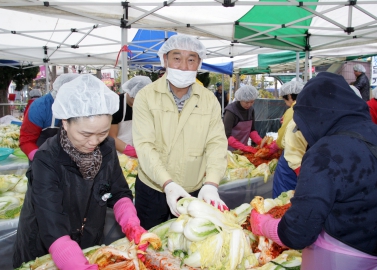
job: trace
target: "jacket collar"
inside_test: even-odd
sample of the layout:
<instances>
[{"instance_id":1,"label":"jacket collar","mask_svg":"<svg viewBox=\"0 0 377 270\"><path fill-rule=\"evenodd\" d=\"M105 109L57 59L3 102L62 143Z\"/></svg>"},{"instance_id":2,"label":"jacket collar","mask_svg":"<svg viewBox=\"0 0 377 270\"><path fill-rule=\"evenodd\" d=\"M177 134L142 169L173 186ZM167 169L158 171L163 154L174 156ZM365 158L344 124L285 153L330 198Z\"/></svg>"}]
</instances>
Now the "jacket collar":
<instances>
[{"instance_id":1,"label":"jacket collar","mask_svg":"<svg viewBox=\"0 0 377 270\"><path fill-rule=\"evenodd\" d=\"M61 146L60 141L60 132L59 130L55 138L56 139L55 144L56 142L56 150L58 154L58 158L62 165L66 165L70 166L75 165L76 167L76 164L70 157L63 149ZM100 145L100 150L104 160L107 155L111 153L111 147L106 144L107 140L108 141L107 137Z\"/></svg>"}]
</instances>

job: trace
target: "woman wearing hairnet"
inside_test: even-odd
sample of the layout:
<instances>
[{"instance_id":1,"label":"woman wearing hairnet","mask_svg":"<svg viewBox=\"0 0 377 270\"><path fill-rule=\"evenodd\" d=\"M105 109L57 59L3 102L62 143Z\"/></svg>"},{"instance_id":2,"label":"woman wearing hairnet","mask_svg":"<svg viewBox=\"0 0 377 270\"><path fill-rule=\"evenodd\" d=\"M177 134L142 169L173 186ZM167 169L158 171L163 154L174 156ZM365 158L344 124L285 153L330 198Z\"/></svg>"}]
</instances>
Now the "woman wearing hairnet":
<instances>
[{"instance_id":1,"label":"woman wearing hairnet","mask_svg":"<svg viewBox=\"0 0 377 270\"><path fill-rule=\"evenodd\" d=\"M29 93L30 99L29 99L24 111L24 116L25 116L31 104L38 98L42 96L42 94L40 90L38 89L32 89Z\"/></svg>"},{"instance_id":2,"label":"woman wearing hairnet","mask_svg":"<svg viewBox=\"0 0 377 270\"><path fill-rule=\"evenodd\" d=\"M298 128L302 133L310 147L303 157L294 197L290 200L291 206L285 213L281 219L276 219L267 214L261 214L253 210L251 214L250 222L252 231L255 235L262 235L272 240L280 245L299 250L303 249L301 270L308 270L322 269L327 270L361 269L366 270L377 269L377 206L376 202L377 192L377 126L371 120L366 102L356 97L342 76L326 72L321 72L307 83L298 97L294 110L293 118Z\"/></svg>"},{"instance_id":3,"label":"woman wearing hairnet","mask_svg":"<svg viewBox=\"0 0 377 270\"><path fill-rule=\"evenodd\" d=\"M296 145L292 148L289 149L289 156L288 157L284 151L280 157L275 171L273 183L273 198L278 197L282 192L295 189L297 181L297 176L299 172L301 163L301 159L306 150L307 144L301 133L299 131L294 134L297 138L295 138ZM279 94L283 99L288 107L282 118L282 125L278 131L278 136L277 141L272 143L271 149L285 149L285 137L286 133L292 131L287 131L287 128L293 117L293 107L296 102L296 98L305 85L299 81L291 81L282 85L280 89Z\"/></svg>"},{"instance_id":4,"label":"woman wearing hairnet","mask_svg":"<svg viewBox=\"0 0 377 270\"><path fill-rule=\"evenodd\" d=\"M67 270L98 269L98 265L89 265L81 249L101 244L107 207L113 208L116 219L129 239L138 243L141 236L145 231L140 225L132 199L132 194L122 173L115 148L114 140L108 136L112 116L119 108L119 96L108 89L104 83L92 75L85 74L64 85L58 93L52 108L55 117L62 120L62 126L54 137L48 139L38 150L27 174L29 181L24 204L21 212L15 245L13 263L14 268L19 267L22 263L50 253L54 262L58 269Z\"/></svg>"},{"instance_id":5,"label":"woman wearing hairnet","mask_svg":"<svg viewBox=\"0 0 377 270\"><path fill-rule=\"evenodd\" d=\"M238 149L245 152L256 153L257 149L247 145L249 137L251 138L253 142L259 145L262 140L255 128L255 115L253 105L255 100L258 96L258 92L256 88L246 84L238 89L235 94L235 101L227 106L224 111L224 120L225 132L228 139L228 150L232 151Z\"/></svg>"},{"instance_id":6,"label":"woman wearing hairnet","mask_svg":"<svg viewBox=\"0 0 377 270\"><path fill-rule=\"evenodd\" d=\"M134 100L138 91L148 84L152 83L151 79L146 76L135 76L126 82L122 85L122 89L123 93L119 95L120 98L119 109L113 116L110 131L108 135L114 138L117 151L131 157L137 157L135 149L133 146L132 133L132 109Z\"/></svg>"},{"instance_id":7,"label":"woman wearing hairnet","mask_svg":"<svg viewBox=\"0 0 377 270\"><path fill-rule=\"evenodd\" d=\"M28 157L31 162L36 152L46 139L55 135L58 129L54 127L57 127L61 125L61 121L53 117L51 108L55 98L61 86L66 83L78 77L80 74L71 73L63 74L58 77L53 84L53 90L49 93L33 102L26 113L20 129L20 136L19 140L21 149Z\"/></svg>"}]
</instances>

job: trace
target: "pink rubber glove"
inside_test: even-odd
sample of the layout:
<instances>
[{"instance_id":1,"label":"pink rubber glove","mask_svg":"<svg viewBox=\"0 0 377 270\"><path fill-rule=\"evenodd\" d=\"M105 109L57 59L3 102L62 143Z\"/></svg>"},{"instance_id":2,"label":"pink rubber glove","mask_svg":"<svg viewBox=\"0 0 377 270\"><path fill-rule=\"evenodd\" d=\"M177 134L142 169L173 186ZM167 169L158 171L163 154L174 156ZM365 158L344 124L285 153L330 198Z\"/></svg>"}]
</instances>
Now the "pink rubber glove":
<instances>
[{"instance_id":1,"label":"pink rubber glove","mask_svg":"<svg viewBox=\"0 0 377 270\"><path fill-rule=\"evenodd\" d=\"M71 269L80 270L98 270L98 265L94 264L89 264L88 260L85 257L80 247L77 242L71 240L70 236L66 235L59 238L50 246L49 251L51 255L54 262L58 269L63 270L73 270Z\"/></svg>"},{"instance_id":2,"label":"pink rubber glove","mask_svg":"<svg viewBox=\"0 0 377 270\"><path fill-rule=\"evenodd\" d=\"M253 131L250 133L250 137L252 141L258 145L260 145L262 141L262 139L259 135L257 131Z\"/></svg>"},{"instance_id":3,"label":"pink rubber glove","mask_svg":"<svg viewBox=\"0 0 377 270\"><path fill-rule=\"evenodd\" d=\"M198 195L198 199L201 199L219 209L220 211L229 210L229 209L226 205L220 198L218 192L218 188L214 186L209 184L205 184L200 190Z\"/></svg>"},{"instance_id":4,"label":"pink rubber glove","mask_svg":"<svg viewBox=\"0 0 377 270\"><path fill-rule=\"evenodd\" d=\"M278 153L279 148L276 142L277 141L274 141L268 145L266 145L266 148L268 148L270 152L268 153L271 155L276 153L277 151Z\"/></svg>"},{"instance_id":5,"label":"pink rubber glove","mask_svg":"<svg viewBox=\"0 0 377 270\"><path fill-rule=\"evenodd\" d=\"M124 154L131 157L137 158L137 156L136 151L134 147L128 144L127 145L125 149L124 148L123 154Z\"/></svg>"},{"instance_id":6,"label":"pink rubber glove","mask_svg":"<svg viewBox=\"0 0 377 270\"><path fill-rule=\"evenodd\" d=\"M179 198L190 197L191 197L191 195L185 191L182 187L177 184L173 182L169 182L164 188L164 191L166 195L166 200L171 212L176 216L178 217L180 214L178 210L177 209L177 202Z\"/></svg>"},{"instance_id":7,"label":"pink rubber glove","mask_svg":"<svg viewBox=\"0 0 377 270\"><path fill-rule=\"evenodd\" d=\"M278 225L281 219L276 219L271 216L272 215L266 214L259 214L254 208L251 213L250 219L250 223L252 231L253 234L257 235L261 235L266 237L270 239L281 246L285 246L280 240L280 239L277 232Z\"/></svg>"},{"instance_id":8,"label":"pink rubber glove","mask_svg":"<svg viewBox=\"0 0 377 270\"><path fill-rule=\"evenodd\" d=\"M240 142L235 138L232 136L231 135L228 139L228 145L236 149L238 149L242 151L247 152L256 153L257 151L258 150L250 146L247 146Z\"/></svg>"},{"instance_id":9,"label":"pink rubber glove","mask_svg":"<svg viewBox=\"0 0 377 270\"><path fill-rule=\"evenodd\" d=\"M134 241L135 244L139 244L142 234L148 232L140 226L140 221L137 215L136 210L132 201L128 198L122 198L116 202L113 208L115 217L122 229L122 231L130 241ZM137 247L140 250L145 251L150 243L147 243ZM137 254L138 258L145 262L145 254Z\"/></svg>"},{"instance_id":10,"label":"pink rubber glove","mask_svg":"<svg viewBox=\"0 0 377 270\"><path fill-rule=\"evenodd\" d=\"M125 233L128 239L135 242L135 244L139 244L141 235L147 231L140 226L140 221L137 215L134 205L130 199L125 197L117 201L113 208L115 217L119 225L121 226L123 233Z\"/></svg>"},{"instance_id":11,"label":"pink rubber glove","mask_svg":"<svg viewBox=\"0 0 377 270\"><path fill-rule=\"evenodd\" d=\"M28 155L29 160L32 161L34 157L34 156L38 149L35 149L31 151Z\"/></svg>"}]
</instances>

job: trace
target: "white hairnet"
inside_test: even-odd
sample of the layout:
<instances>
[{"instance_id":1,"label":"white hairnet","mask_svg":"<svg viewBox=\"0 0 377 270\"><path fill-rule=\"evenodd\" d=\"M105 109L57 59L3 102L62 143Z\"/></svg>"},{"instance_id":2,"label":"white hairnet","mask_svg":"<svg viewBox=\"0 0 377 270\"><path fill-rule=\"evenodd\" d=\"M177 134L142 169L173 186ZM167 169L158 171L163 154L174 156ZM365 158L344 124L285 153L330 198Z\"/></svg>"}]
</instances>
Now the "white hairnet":
<instances>
[{"instance_id":1,"label":"white hairnet","mask_svg":"<svg viewBox=\"0 0 377 270\"><path fill-rule=\"evenodd\" d=\"M119 108L119 96L108 88L101 80L90 74L85 74L79 76L75 79L63 85L57 95L52 107L53 115L59 119L67 119L75 117L82 117L103 114L114 114Z\"/></svg>"},{"instance_id":2,"label":"white hairnet","mask_svg":"<svg viewBox=\"0 0 377 270\"><path fill-rule=\"evenodd\" d=\"M284 83L281 87L279 91L279 96L284 96L290 94L299 94L303 88L304 87L304 83L299 81L289 81L291 82Z\"/></svg>"},{"instance_id":3,"label":"white hairnet","mask_svg":"<svg viewBox=\"0 0 377 270\"><path fill-rule=\"evenodd\" d=\"M236 91L235 95L235 99L238 101L249 101L257 99L258 95L258 91L254 86L248 85L246 85L241 87Z\"/></svg>"},{"instance_id":4,"label":"white hairnet","mask_svg":"<svg viewBox=\"0 0 377 270\"><path fill-rule=\"evenodd\" d=\"M373 89L372 92L372 97L376 99L377 99L377 87Z\"/></svg>"},{"instance_id":5,"label":"white hairnet","mask_svg":"<svg viewBox=\"0 0 377 270\"><path fill-rule=\"evenodd\" d=\"M79 76L80 76L80 74L74 73L64 73L66 74L62 74L58 77L56 79L53 84L53 89L57 91L59 90L62 85L73 80Z\"/></svg>"},{"instance_id":6,"label":"white hairnet","mask_svg":"<svg viewBox=\"0 0 377 270\"><path fill-rule=\"evenodd\" d=\"M33 89L29 92L29 96L32 98L37 97L41 97L42 95L41 91L38 89Z\"/></svg>"},{"instance_id":7,"label":"white hairnet","mask_svg":"<svg viewBox=\"0 0 377 270\"><path fill-rule=\"evenodd\" d=\"M164 60L163 55L168 53L170 51L176 49L196 52L199 56L200 59L202 60L206 58L206 49L204 45L196 38L190 36L184 35L173 35L162 45L158 52L158 56L160 57L161 64L164 68Z\"/></svg>"},{"instance_id":8,"label":"white hairnet","mask_svg":"<svg viewBox=\"0 0 377 270\"><path fill-rule=\"evenodd\" d=\"M350 87L355 93L358 97L362 98L361 94L359 90L359 88L358 90L355 86L351 85L350 86Z\"/></svg>"},{"instance_id":9,"label":"white hairnet","mask_svg":"<svg viewBox=\"0 0 377 270\"><path fill-rule=\"evenodd\" d=\"M145 76L136 76L125 82L122 86L122 93L128 93L129 96L133 98L135 98L137 93L145 86L153 82L151 80L149 77Z\"/></svg>"},{"instance_id":10,"label":"white hairnet","mask_svg":"<svg viewBox=\"0 0 377 270\"><path fill-rule=\"evenodd\" d=\"M361 72L365 73L366 71L365 67L364 66L360 64L356 64L353 68L354 71Z\"/></svg>"},{"instance_id":11,"label":"white hairnet","mask_svg":"<svg viewBox=\"0 0 377 270\"><path fill-rule=\"evenodd\" d=\"M298 77L298 81L295 76L291 81L296 81L303 82L302 78Z\"/></svg>"}]
</instances>

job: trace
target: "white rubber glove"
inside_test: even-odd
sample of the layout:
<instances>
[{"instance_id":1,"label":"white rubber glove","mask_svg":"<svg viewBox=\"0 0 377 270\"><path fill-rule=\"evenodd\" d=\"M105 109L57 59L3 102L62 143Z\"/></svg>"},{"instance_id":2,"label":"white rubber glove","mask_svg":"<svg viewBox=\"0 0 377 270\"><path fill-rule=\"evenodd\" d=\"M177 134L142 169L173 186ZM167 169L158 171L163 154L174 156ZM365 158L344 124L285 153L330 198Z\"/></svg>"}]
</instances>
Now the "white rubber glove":
<instances>
[{"instance_id":1,"label":"white rubber glove","mask_svg":"<svg viewBox=\"0 0 377 270\"><path fill-rule=\"evenodd\" d=\"M166 195L166 200L171 212L176 216L178 217L180 215L177 209L177 202L179 198L183 197L191 197L191 195L185 191L182 187L177 184L173 182L171 182L165 186L164 191Z\"/></svg>"},{"instance_id":2,"label":"white rubber glove","mask_svg":"<svg viewBox=\"0 0 377 270\"><path fill-rule=\"evenodd\" d=\"M218 192L218 188L212 185L210 185L206 184L208 185L203 185L198 195L198 198L203 200L209 204L213 205L214 207L219 209L220 211L229 210L229 209L226 205L220 198Z\"/></svg>"}]
</instances>

